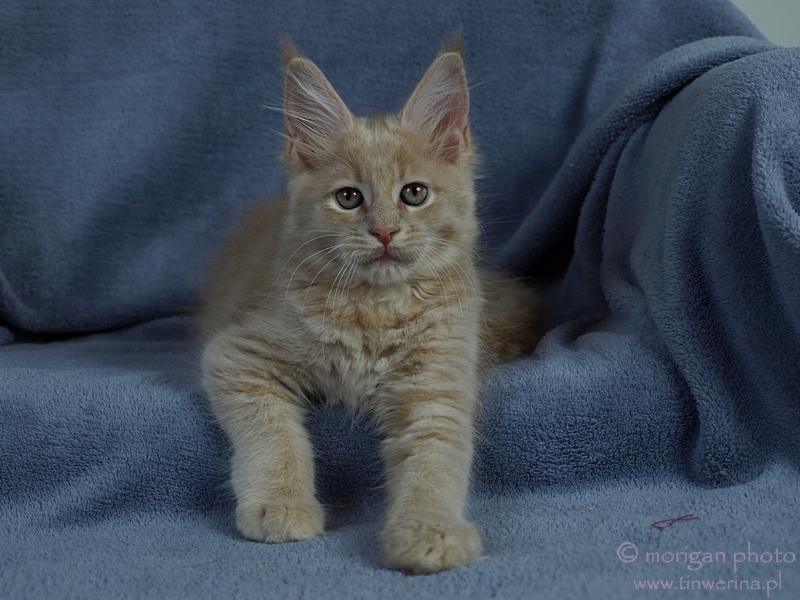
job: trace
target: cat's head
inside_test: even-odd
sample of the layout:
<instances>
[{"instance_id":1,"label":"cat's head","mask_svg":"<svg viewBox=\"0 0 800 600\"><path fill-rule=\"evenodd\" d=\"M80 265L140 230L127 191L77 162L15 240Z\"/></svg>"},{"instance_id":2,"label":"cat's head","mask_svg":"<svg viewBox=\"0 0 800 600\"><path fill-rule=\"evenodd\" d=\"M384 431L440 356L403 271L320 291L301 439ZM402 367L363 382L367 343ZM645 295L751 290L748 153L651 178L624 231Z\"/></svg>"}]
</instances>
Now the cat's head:
<instances>
[{"instance_id":1,"label":"cat's head","mask_svg":"<svg viewBox=\"0 0 800 600\"><path fill-rule=\"evenodd\" d=\"M317 252L331 268L347 266L350 279L379 284L407 281L415 277L437 277L437 271L462 263L472 251L477 235L473 178L474 155L468 119L469 95L461 48L460 43L438 55L399 114L363 118L354 117L317 66L288 43L284 48L286 144L284 159L289 179L289 225L307 257Z\"/></svg>"}]
</instances>

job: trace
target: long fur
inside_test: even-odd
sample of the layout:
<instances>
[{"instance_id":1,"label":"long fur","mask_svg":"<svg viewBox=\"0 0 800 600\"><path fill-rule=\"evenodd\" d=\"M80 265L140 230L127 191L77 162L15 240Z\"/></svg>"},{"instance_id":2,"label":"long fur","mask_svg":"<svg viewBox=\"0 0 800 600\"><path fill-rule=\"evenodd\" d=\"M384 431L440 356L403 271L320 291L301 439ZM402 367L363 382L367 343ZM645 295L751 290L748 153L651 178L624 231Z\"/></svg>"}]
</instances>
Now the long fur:
<instances>
[{"instance_id":1,"label":"long fur","mask_svg":"<svg viewBox=\"0 0 800 600\"><path fill-rule=\"evenodd\" d=\"M233 445L232 484L237 499L236 522L243 536L268 543L312 538L324 532L323 509L315 497L313 454L303 423L309 395L321 396L372 420L382 435L389 503L383 534L386 561L390 566L416 573L434 572L468 563L482 555L480 535L464 515L473 449L473 424L479 401L481 370L488 365L530 351L538 336L535 294L513 281L479 267L474 249L478 233L473 178L475 155L469 134L467 89L461 47L445 49L434 61L400 114L362 119L351 114L319 69L293 46L285 44L287 146L284 159L289 177L286 199L260 207L236 233L215 267L201 320L205 342L203 372L214 410ZM420 183L429 189L427 200L419 206L405 205L400 198L404 185ZM363 204L349 211L337 204L337 190L355 188L363 195Z\"/></svg>"}]
</instances>

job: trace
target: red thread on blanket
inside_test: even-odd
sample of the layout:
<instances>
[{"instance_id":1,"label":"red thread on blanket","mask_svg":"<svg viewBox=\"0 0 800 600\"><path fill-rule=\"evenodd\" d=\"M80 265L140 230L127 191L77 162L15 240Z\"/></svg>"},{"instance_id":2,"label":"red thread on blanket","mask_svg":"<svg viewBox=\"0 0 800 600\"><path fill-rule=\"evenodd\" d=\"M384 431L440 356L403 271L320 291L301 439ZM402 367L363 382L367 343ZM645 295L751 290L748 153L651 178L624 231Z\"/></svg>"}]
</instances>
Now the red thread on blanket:
<instances>
[{"instance_id":1,"label":"red thread on blanket","mask_svg":"<svg viewBox=\"0 0 800 600\"><path fill-rule=\"evenodd\" d=\"M677 522L682 521L699 520L699 517L692 514L688 514L672 519L667 519L656 522L652 524L652 527L662 530L670 527Z\"/></svg>"}]
</instances>

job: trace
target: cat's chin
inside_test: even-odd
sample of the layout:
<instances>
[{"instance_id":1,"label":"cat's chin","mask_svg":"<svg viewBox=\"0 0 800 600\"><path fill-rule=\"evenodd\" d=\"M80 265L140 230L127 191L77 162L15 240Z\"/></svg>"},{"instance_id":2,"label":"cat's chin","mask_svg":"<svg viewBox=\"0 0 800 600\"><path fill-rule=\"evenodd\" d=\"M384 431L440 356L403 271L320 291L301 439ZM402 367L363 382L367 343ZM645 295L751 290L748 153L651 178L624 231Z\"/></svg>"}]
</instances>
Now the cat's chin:
<instances>
[{"instance_id":1,"label":"cat's chin","mask_svg":"<svg viewBox=\"0 0 800 600\"><path fill-rule=\"evenodd\" d=\"M392 285L406 282L411 274L412 270L411 265L411 261L397 255L391 255L387 252L377 257L371 257L362 264L362 272L364 279L373 285Z\"/></svg>"}]
</instances>

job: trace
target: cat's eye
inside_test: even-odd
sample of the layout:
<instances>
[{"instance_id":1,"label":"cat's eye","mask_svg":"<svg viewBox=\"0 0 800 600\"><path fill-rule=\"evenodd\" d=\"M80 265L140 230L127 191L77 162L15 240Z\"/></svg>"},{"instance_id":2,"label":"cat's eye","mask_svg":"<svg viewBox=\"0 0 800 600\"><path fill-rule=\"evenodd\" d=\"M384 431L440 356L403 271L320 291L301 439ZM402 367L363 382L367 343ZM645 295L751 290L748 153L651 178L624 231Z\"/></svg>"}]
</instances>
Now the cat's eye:
<instances>
[{"instance_id":1,"label":"cat's eye","mask_svg":"<svg viewBox=\"0 0 800 600\"><path fill-rule=\"evenodd\" d=\"M336 200L340 207L347 210L355 209L363 203L363 195L358 189L349 187L347 188L342 188L335 193Z\"/></svg>"},{"instance_id":2,"label":"cat's eye","mask_svg":"<svg viewBox=\"0 0 800 600\"><path fill-rule=\"evenodd\" d=\"M401 200L406 204L412 206L418 206L424 203L428 197L429 191L427 187L419 183L412 183L405 186L400 193Z\"/></svg>"}]
</instances>

